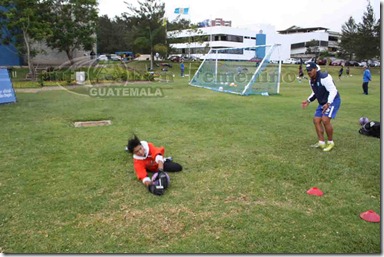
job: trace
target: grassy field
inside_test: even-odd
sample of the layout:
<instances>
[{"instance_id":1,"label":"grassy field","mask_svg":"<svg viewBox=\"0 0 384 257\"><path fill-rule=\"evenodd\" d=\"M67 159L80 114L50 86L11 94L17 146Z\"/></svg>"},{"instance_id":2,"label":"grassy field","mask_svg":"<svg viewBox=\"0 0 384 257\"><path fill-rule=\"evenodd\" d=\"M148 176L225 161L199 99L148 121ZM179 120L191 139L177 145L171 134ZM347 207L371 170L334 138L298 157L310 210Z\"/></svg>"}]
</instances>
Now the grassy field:
<instances>
[{"instance_id":1,"label":"grassy field","mask_svg":"<svg viewBox=\"0 0 384 257\"><path fill-rule=\"evenodd\" d=\"M380 139L360 135L358 120L362 115L374 120L380 120L380 69L374 69L369 95L363 96L361 86L362 68L352 68L350 77L337 78L337 68L327 68L333 76L342 98L341 109L333 122L335 147L329 154L309 147L317 140L312 120L316 104L311 104L306 110L302 110L300 104L311 92L307 82L283 82L279 96L237 96L188 86L188 77L178 77L178 68L174 67L175 79L168 83L155 82L137 85L161 88L163 97L116 97L102 98L90 97L63 90L49 90L36 93L17 92L17 103L0 105L0 120L2 127L0 154L0 192L1 196L0 221L0 252L9 253L321 253L382 253L380 223L368 223L358 216L369 209L380 214ZM136 178L132 166L132 159L124 150L127 140L135 132L141 138L166 147L166 155L183 165L184 169L181 173L170 173L171 186L161 198L150 194ZM112 126L75 128L73 121L112 120ZM315 185L325 193L322 197L306 195L306 191ZM297 74L297 65L285 65L282 72Z\"/></svg>"}]
</instances>

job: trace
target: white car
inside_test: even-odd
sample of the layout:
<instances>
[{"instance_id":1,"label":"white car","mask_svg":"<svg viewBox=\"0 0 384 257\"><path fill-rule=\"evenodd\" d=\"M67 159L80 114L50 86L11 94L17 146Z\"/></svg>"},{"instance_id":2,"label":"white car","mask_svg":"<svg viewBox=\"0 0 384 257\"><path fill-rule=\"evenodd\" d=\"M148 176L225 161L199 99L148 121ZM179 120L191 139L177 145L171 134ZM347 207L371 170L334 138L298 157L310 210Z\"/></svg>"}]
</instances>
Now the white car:
<instances>
[{"instance_id":1,"label":"white car","mask_svg":"<svg viewBox=\"0 0 384 257\"><path fill-rule=\"evenodd\" d=\"M108 57L105 55L101 55L96 59L99 61L108 61Z\"/></svg>"},{"instance_id":2,"label":"white car","mask_svg":"<svg viewBox=\"0 0 384 257\"><path fill-rule=\"evenodd\" d=\"M122 60L121 56L115 54L111 54L110 57L111 60L114 61L121 61Z\"/></svg>"},{"instance_id":3,"label":"white car","mask_svg":"<svg viewBox=\"0 0 384 257\"><path fill-rule=\"evenodd\" d=\"M299 64L300 62L300 60L293 58L288 58L290 59L283 60L283 64Z\"/></svg>"}]
</instances>

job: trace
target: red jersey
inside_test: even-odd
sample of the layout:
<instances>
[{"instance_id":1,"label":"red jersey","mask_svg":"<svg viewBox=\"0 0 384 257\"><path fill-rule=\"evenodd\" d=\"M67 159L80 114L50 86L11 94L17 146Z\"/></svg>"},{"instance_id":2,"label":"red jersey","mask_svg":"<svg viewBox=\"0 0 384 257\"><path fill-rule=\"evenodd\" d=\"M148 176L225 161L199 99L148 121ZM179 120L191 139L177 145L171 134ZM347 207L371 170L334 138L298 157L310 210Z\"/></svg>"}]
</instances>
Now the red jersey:
<instances>
[{"instance_id":1,"label":"red jersey","mask_svg":"<svg viewBox=\"0 0 384 257\"><path fill-rule=\"evenodd\" d=\"M142 181L147 178L148 178L147 170L149 171L156 172L158 169L158 165L156 161L156 157L159 159L159 157L163 158L165 149L163 148L165 147L156 147L151 143L145 141L141 141L141 145L142 145L145 151L145 156L137 156L135 153L133 156L134 162L133 160L134 169L136 173L137 178Z\"/></svg>"}]
</instances>

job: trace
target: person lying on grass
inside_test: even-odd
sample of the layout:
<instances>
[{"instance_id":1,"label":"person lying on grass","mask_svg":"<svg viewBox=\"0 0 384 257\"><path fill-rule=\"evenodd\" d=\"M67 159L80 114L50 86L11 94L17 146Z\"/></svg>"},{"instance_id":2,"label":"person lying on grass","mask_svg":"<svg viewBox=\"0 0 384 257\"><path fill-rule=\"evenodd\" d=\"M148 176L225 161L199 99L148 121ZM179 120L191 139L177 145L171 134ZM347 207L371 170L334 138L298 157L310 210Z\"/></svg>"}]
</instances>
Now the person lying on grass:
<instances>
[{"instance_id":1,"label":"person lying on grass","mask_svg":"<svg viewBox=\"0 0 384 257\"><path fill-rule=\"evenodd\" d=\"M147 187L152 186L152 179L148 176L148 172L155 173L164 171L167 172L177 172L182 171L182 167L180 164L173 162L172 157L164 158L164 154L165 150L164 147L155 147L152 142L142 141L135 135L133 135L133 138L129 139L126 148L127 151L133 155L133 164L136 175L139 180Z\"/></svg>"}]
</instances>

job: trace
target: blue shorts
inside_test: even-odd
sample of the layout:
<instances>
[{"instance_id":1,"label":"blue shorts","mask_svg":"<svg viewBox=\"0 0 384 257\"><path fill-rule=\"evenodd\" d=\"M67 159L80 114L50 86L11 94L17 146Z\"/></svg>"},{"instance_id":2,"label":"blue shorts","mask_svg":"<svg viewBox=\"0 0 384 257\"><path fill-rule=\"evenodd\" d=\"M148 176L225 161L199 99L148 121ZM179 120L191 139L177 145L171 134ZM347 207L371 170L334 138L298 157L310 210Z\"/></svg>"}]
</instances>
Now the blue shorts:
<instances>
[{"instance_id":1,"label":"blue shorts","mask_svg":"<svg viewBox=\"0 0 384 257\"><path fill-rule=\"evenodd\" d=\"M336 97L333 102L326 111L325 113L322 113L323 109L322 108L323 105L319 105L316 110L314 116L317 117L321 117L326 116L332 119L334 119L335 118L340 106L341 102L341 101L340 97Z\"/></svg>"}]
</instances>

